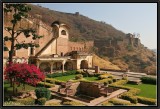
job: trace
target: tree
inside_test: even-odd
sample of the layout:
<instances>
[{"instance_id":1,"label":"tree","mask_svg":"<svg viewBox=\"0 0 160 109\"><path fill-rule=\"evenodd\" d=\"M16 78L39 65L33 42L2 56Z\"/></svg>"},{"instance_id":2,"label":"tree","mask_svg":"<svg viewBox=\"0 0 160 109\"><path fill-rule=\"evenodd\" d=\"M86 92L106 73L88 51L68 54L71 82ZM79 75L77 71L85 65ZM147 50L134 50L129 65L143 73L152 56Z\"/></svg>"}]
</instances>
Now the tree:
<instances>
[{"instance_id":1,"label":"tree","mask_svg":"<svg viewBox=\"0 0 160 109\"><path fill-rule=\"evenodd\" d=\"M31 43L33 42L29 43L25 43L25 41L21 42L18 42L18 37L19 39L20 34L24 34L25 38L32 37L33 41L34 40L44 37L43 36L39 36L37 35L35 30L31 28L23 29L25 28L19 28L17 29L15 28L19 21L20 21L24 18L27 18L28 16L27 12L28 13L31 9L27 4L14 4L8 3L4 5L4 13L11 13L12 15L12 19L10 20L11 24L11 26L5 27L5 29L8 33L9 31L10 36L5 36L4 39L4 44L6 41L10 41L11 43L9 54L9 63L12 63L13 59L13 53L15 49L18 50L22 48L28 49L28 47L39 47L39 44ZM4 45L4 51L8 50L7 46ZM16 44L15 42L16 40Z\"/></svg>"},{"instance_id":2,"label":"tree","mask_svg":"<svg viewBox=\"0 0 160 109\"><path fill-rule=\"evenodd\" d=\"M23 84L23 88L25 91L25 84L28 84L35 85L40 81L44 80L45 76L40 70L40 69L35 66L35 65L24 63L13 63L8 66L6 68L4 72L5 76L5 79L9 80L11 79L13 80L13 84L16 83L18 84L22 83ZM13 95L15 92L15 86L13 85Z\"/></svg>"}]
</instances>

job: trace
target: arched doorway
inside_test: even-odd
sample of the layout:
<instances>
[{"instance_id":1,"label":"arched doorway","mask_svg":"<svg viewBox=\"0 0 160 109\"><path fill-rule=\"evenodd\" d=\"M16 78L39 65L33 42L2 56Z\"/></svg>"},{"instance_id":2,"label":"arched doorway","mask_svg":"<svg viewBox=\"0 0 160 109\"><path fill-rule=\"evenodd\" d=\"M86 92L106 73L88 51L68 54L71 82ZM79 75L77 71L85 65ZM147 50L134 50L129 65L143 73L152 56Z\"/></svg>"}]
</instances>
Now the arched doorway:
<instances>
[{"instance_id":1,"label":"arched doorway","mask_svg":"<svg viewBox=\"0 0 160 109\"><path fill-rule=\"evenodd\" d=\"M62 62L55 62L53 65L53 70L62 70Z\"/></svg>"},{"instance_id":2,"label":"arched doorway","mask_svg":"<svg viewBox=\"0 0 160 109\"><path fill-rule=\"evenodd\" d=\"M67 70L73 70L73 63L71 62L66 62L64 66L64 69Z\"/></svg>"},{"instance_id":3,"label":"arched doorway","mask_svg":"<svg viewBox=\"0 0 160 109\"><path fill-rule=\"evenodd\" d=\"M88 61L86 60L82 60L80 65L80 69L88 69Z\"/></svg>"},{"instance_id":4,"label":"arched doorway","mask_svg":"<svg viewBox=\"0 0 160 109\"><path fill-rule=\"evenodd\" d=\"M50 72L51 70L51 66L48 62L45 62L41 63L39 67L42 72Z\"/></svg>"}]
</instances>

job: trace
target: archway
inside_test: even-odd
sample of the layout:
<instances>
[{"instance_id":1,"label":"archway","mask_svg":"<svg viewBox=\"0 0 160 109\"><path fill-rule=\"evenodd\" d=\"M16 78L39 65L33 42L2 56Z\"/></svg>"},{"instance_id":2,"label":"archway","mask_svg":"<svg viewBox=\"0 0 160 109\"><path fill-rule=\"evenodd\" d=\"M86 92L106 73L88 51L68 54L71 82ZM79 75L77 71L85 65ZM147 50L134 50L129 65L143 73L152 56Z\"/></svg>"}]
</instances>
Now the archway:
<instances>
[{"instance_id":1,"label":"archway","mask_svg":"<svg viewBox=\"0 0 160 109\"><path fill-rule=\"evenodd\" d=\"M55 62L53 65L53 70L62 70L62 62Z\"/></svg>"},{"instance_id":2,"label":"archway","mask_svg":"<svg viewBox=\"0 0 160 109\"><path fill-rule=\"evenodd\" d=\"M82 60L80 65L80 69L88 69L88 61L86 60Z\"/></svg>"},{"instance_id":3,"label":"archway","mask_svg":"<svg viewBox=\"0 0 160 109\"><path fill-rule=\"evenodd\" d=\"M39 67L42 72L50 72L51 70L51 65L47 62L42 62Z\"/></svg>"},{"instance_id":4,"label":"archway","mask_svg":"<svg viewBox=\"0 0 160 109\"><path fill-rule=\"evenodd\" d=\"M66 62L64 66L64 69L67 70L73 70L73 63L71 62Z\"/></svg>"}]
</instances>

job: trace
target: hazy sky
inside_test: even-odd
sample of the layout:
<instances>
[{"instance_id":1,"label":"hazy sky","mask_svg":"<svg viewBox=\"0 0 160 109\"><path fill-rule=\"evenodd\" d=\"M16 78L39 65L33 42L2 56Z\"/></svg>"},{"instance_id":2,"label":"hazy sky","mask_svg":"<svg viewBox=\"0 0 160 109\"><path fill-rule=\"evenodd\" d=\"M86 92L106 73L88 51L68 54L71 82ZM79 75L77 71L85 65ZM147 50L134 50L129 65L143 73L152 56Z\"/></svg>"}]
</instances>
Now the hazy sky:
<instances>
[{"instance_id":1,"label":"hazy sky","mask_svg":"<svg viewBox=\"0 0 160 109\"><path fill-rule=\"evenodd\" d=\"M37 3L44 7L50 8L50 9L63 12L73 13L78 12L83 15L95 20L100 21L104 21L109 24L110 24L117 29L122 31L125 33L139 33L142 44L151 49L156 48L157 48L157 4L155 3Z\"/></svg>"}]
</instances>

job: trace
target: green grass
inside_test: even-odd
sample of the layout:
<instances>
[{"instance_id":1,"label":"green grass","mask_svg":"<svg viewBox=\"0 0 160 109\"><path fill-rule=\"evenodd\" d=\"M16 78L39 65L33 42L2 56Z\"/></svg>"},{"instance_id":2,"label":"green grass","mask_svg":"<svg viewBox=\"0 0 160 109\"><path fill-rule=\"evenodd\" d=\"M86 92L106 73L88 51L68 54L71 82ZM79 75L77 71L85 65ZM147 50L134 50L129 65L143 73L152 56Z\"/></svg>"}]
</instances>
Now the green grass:
<instances>
[{"instance_id":1,"label":"green grass","mask_svg":"<svg viewBox=\"0 0 160 109\"><path fill-rule=\"evenodd\" d=\"M98 79L98 77L83 77L87 80L92 81L97 81Z\"/></svg>"},{"instance_id":2,"label":"green grass","mask_svg":"<svg viewBox=\"0 0 160 109\"><path fill-rule=\"evenodd\" d=\"M76 75L69 75L67 76L56 77L53 79L55 79L63 81L67 81L71 79L74 79Z\"/></svg>"},{"instance_id":3,"label":"green grass","mask_svg":"<svg viewBox=\"0 0 160 109\"><path fill-rule=\"evenodd\" d=\"M133 85L131 84L127 84L124 86L128 86L138 88L141 90L140 94L137 95L140 96L145 97L152 98L156 99L156 85L146 84Z\"/></svg>"},{"instance_id":4,"label":"green grass","mask_svg":"<svg viewBox=\"0 0 160 109\"><path fill-rule=\"evenodd\" d=\"M74 79L76 75L69 75L67 76L55 77L54 79L60 80L63 81L67 81L71 79ZM98 77L84 77L84 79L91 81L97 81L98 79Z\"/></svg>"},{"instance_id":5,"label":"green grass","mask_svg":"<svg viewBox=\"0 0 160 109\"><path fill-rule=\"evenodd\" d=\"M35 90L36 87L31 86L26 84L25 86L25 91ZM10 84L4 84L4 88L5 86L7 88L7 92L9 92L13 91L13 87L10 87ZM20 85L18 88L17 85L15 85L18 91L19 92L24 91L24 90L22 90L22 86L24 85Z\"/></svg>"}]
</instances>

